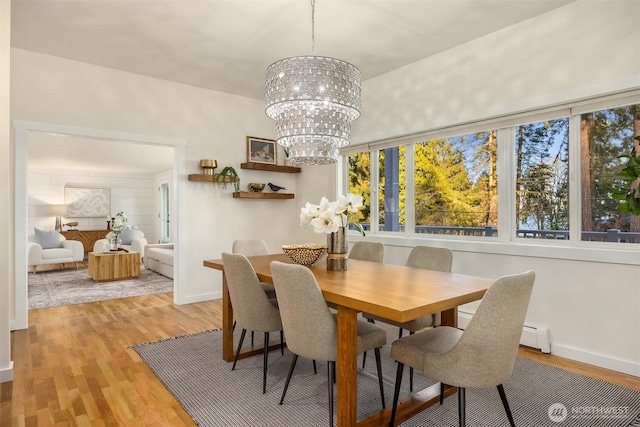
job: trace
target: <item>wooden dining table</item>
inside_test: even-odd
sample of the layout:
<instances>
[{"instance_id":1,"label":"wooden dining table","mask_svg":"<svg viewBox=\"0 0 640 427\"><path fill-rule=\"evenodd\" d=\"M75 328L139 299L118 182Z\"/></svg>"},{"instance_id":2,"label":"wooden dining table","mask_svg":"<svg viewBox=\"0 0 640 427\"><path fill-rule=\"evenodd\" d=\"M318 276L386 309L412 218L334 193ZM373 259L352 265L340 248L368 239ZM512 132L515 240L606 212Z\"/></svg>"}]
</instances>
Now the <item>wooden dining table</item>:
<instances>
[{"instance_id":1,"label":"wooden dining table","mask_svg":"<svg viewBox=\"0 0 640 427\"><path fill-rule=\"evenodd\" d=\"M322 262L310 267L322 291L326 301L335 304L337 311L337 399L337 425L341 427L348 426L379 426L388 424L391 411L389 407L361 421L357 422L357 315L362 311L396 321L404 322L441 311L441 325L457 326L457 306L481 299L494 280L480 277L357 260L348 260L348 271L328 271ZM396 419L398 424L425 408L438 402L440 386L436 384L424 390L416 392L399 404ZM230 300L226 280L223 273L223 360L232 361L234 357L233 340L233 310ZM294 263L285 253L261 256L248 257L258 277L262 282L273 283L270 266L273 260ZM222 259L204 260L204 266L225 272ZM242 354L241 358L260 353L262 349L253 349ZM446 386L445 395L455 393L456 388Z\"/></svg>"}]
</instances>

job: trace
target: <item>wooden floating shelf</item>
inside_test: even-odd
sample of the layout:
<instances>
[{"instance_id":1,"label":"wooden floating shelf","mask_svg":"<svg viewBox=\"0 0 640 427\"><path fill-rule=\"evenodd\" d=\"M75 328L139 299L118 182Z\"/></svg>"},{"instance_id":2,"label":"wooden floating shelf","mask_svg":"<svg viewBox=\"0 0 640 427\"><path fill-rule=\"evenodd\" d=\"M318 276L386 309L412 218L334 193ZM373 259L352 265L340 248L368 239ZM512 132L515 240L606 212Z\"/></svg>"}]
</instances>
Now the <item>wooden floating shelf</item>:
<instances>
[{"instance_id":1,"label":"wooden floating shelf","mask_svg":"<svg viewBox=\"0 0 640 427\"><path fill-rule=\"evenodd\" d=\"M293 173L300 173L302 168L296 167L279 165L267 164L259 163L247 162L241 164L241 169L259 170L266 171L278 172Z\"/></svg>"},{"instance_id":2,"label":"wooden floating shelf","mask_svg":"<svg viewBox=\"0 0 640 427\"><path fill-rule=\"evenodd\" d=\"M188 174L188 181L213 182L228 183L237 182L239 178L227 176L214 175L198 174Z\"/></svg>"},{"instance_id":3,"label":"wooden floating shelf","mask_svg":"<svg viewBox=\"0 0 640 427\"><path fill-rule=\"evenodd\" d=\"M290 193L272 193L250 192L234 192L233 195L234 198L259 199L294 199L295 195Z\"/></svg>"}]
</instances>

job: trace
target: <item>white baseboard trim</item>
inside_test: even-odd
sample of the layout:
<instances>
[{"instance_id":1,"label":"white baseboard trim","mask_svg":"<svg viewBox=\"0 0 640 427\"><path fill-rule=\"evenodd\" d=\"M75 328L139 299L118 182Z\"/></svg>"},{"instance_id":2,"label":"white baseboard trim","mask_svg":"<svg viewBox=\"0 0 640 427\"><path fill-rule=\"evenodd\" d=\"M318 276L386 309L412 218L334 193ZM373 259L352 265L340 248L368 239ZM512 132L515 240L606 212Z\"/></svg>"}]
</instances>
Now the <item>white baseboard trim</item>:
<instances>
[{"instance_id":1,"label":"white baseboard trim","mask_svg":"<svg viewBox=\"0 0 640 427\"><path fill-rule=\"evenodd\" d=\"M9 382L13 380L13 361L10 361L8 367L0 369L0 383Z\"/></svg>"},{"instance_id":2,"label":"white baseboard trim","mask_svg":"<svg viewBox=\"0 0 640 427\"><path fill-rule=\"evenodd\" d=\"M587 351L563 345L556 344L552 344L552 354L603 368L635 376L640 378L640 363L619 359L613 357Z\"/></svg>"},{"instance_id":3,"label":"white baseboard trim","mask_svg":"<svg viewBox=\"0 0 640 427\"><path fill-rule=\"evenodd\" d=\"M11 319L10 322L10 331L20 330L27 329L28 327L28 325L22 323L15 319Z\"/></svg>"},{"instance_id":4,"label":"white baseboard trim","mask_svg":"<svg viewBox=\"0 0 640 427\"><path fill-rule=\"evenodd\" d=\"M550 353L554 355L627 374L640 377L640 363L618 359L613 357L586 351L568 346L551 343L548 328L537 328L524 325L523 332L520 343L526 346L539 349L544 353ZM473 314L460 311L458 313L458 325L462 330L467 326Z\"/></svg>"},{"instance_id":5,"label":"white baseboard trim","mask_svg":"<svg viewBox=\"0 0 640 427\"><path fill-rule=\"evenodd\" d=\"M179 299L179 300L175 302L179 305L188 304L206 301L218 299L222 299L222 291L217 291L219 292L214 292L202 294L185 296L185 297Z\"/></svg>"}]
</instances>

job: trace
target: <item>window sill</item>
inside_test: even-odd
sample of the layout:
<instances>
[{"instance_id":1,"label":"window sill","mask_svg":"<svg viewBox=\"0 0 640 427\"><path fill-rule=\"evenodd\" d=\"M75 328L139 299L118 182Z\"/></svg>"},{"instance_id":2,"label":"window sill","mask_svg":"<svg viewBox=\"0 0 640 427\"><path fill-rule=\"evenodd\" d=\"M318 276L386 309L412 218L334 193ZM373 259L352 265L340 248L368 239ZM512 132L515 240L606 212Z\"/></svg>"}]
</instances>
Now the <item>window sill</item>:
<instances>
[{"instance_id":1,"label":"window sill","mask_svg":"<svg viewBox=\"0 0 640 427\"><path fill-rule=\"evenodd\" d=\"M476 237L478 238L465 237L428 235L429 237L391 233L368 234L364 238L355 231L349 234L349 241L357 241L362 240L379 242L389 246L406 247L414 247L420 245L429 245L447 247L454 251L494 254L593 262L613 264L640 265L640 245L636 244L618 243L582 242L575 244L570 241L549 241L529 239L519 239L515 241L503 241L496 238Z\"/></svg>"}]
</instances>

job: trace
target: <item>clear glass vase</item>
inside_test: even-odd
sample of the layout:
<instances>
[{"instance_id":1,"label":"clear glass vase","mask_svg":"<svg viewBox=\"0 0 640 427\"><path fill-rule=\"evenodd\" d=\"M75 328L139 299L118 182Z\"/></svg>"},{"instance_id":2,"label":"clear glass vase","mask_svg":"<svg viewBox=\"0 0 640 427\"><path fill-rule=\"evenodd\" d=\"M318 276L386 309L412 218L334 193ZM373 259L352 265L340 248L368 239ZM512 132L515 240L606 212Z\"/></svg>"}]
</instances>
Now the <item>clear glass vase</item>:
<instances>
[{"instance_id":1,"label":"clear glass vase","mask_svg":"<svg viewBox=\"0 0 640 427\"><path fill-rule=\"evenodd\" d=\"M348 243L346 231L346 227L340 227L338 231L327 234L327 270L336 271L346 271L348 268L348 260L347 256L348 250Z\"/></svg>"},{"instance_id":2,"label":"clear glass vase","mask_svg":"<svg viewBox=\"0 0 640 427\"><path fill-rule=\"evenodd\" d=\"M122 241L119 236L114 234L111 238L110 241L110 249L113 250L118 250L122 245Z\"/></svg>"}]
</instances>

